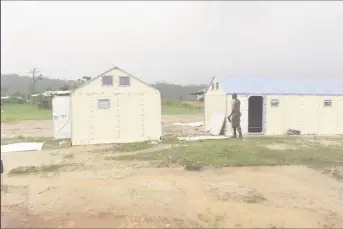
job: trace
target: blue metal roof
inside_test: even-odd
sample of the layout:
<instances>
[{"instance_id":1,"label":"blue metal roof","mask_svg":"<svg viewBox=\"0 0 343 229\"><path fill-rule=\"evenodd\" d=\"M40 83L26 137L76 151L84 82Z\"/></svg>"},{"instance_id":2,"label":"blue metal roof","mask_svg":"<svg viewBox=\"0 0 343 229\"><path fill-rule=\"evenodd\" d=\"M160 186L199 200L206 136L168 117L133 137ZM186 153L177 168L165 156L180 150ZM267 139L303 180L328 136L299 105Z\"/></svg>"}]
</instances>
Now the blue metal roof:
<instances>
[{"instance_id":1,"label":"blue metal roof","mask_svg":"<svg viewBox=\"0 0 343 229\"><path fill-rule=\"evenodd\" d=\"M228 93L247 94L288 94L311 95L343 95L343 79L327 78L323 79L307 78L291 78L269 77L263 77L230 76L226 77L216 77L220 83L221 87Z\"/></svg>"}]
</instances>

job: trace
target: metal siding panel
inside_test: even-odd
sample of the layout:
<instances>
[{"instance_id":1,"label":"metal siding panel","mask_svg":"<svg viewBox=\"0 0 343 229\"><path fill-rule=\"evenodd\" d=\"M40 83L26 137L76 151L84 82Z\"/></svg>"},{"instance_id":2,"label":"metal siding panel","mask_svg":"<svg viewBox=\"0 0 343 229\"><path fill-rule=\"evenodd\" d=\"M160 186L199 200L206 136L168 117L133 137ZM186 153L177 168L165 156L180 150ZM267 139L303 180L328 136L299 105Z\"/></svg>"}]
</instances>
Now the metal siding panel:
<instances>
[{"instance_id":1,"label":"metal siding panel","mask_svg":"<svg viewBox=\"0 0 343 229\"><path fill-rule=\"evenodd\" d=\"M285 113L286 111L285 120L285 132L288 129L302 130L303 123L302 122L302 96L291 95L287 95L286 97L285 95Z\"/></svg>"},{"instance_id":2,"label":"metal siding panel","mask_svg":"<svg viewBox=\"0 0 343 229\"><path fill-rule=\"evenodd\" d=\"M226 95L223 93L219 93L221 92L217 93L206 93L205 100L204 99L205 109L204 107L205 113L205 129L208 127L212 114L220 112L226 114Z\"/></svg>"},{"instance_id":3,"label":"metal siding panel","mask_svg":"<svg viewBox=\"0 0 343 229\"><path fill-rule=\"evenodd\" d=\"M272 95L268 96L266 96L266 107L265 130L265 134L268 135L281 135L285 134L287 126L286 120L288 119L286 118L287 112L287 107L286 96ZM277 107L272 107L270 102L274 99L278 99L279 101L279 106Z\"/></svg>"},{"instance_id":4,"label":"metal siding panel","mask_svg":"<svg viewBox=\"0 0 343 229\"><path fill-rule=\"evenodd\" d=\"M302 119L303 123L302 134L318 134L319 132L319 127L320 117L318 113L319 107L319 103L318 102L321 97L313 95L314 96L303 96L302 101L303 106L302 107Z\"/></svg>"},{"instance_id":5,"label":"metal siding panel","mask_svg":"<svg viewBox=\"0 0 343 229\"><path fill-rule=\"evenodd\" d=\"M161 97L159 92L154 93L144 94L143 98L144 106L144 136L145 140L158 140L162 135L162 127L161 106Z\"/></svg>"},{"instance_id":6,"label":"metal siding panel","mask_svg":"<svg viewBox=\"0 0 343 229\"><path fill-rule=\"evenodd\" d=\"M90 118L92 110L91 105L90 96L78 92L78 93L73 94L71 97L71 101L72 133L72 144L75 145L81 145L88 144L91 132L90 133L91 127L91 125Z\"/></svg>"},{"instance_id":7,"label":"metal siding panel","mask_svg":"<svg viewBox=\"0 0 343 229\"><path fill-rule=\"evenodd\" d=\"M319 100L319 134L328 135L336 134L340 131L337 127L337 108L336 110L337 103L335 104L336 101L338 101L337 97L331 96L333 97L327 96L321 96ZM326 99L331 99L332 101L332 107L324 107L324 100L328 100Z\"/></svg>"},{"instance_id":8,"label":"metal siding panel","mask_svg":"<svg viewBox=\"0 0 343 229\"><path fill-rule=\"evenodd\" d=\"M118 141L118 131L119 127L118 118L118 111L119 109L118 100L119 94L112 94L110 95L93 95L91 100L92 102L92 113L90 117L91 129L90 131L91 133L89 141L89 144L98 144L113 143ZM98 101L104 99L109 99L111 104L110 109L99 109L98 105Z\"/></svg>"},{"instance_id":9,"label":"metal siding panel","mask_svg":"<svg viewBox=\"0 0 343 229\"><path fill-rule=\"evenodd\" d=\"M120 141L125 142L135 142L144 141L144 108L142 105L141 95L138 93L127 93L123 94L120 94L119 99L119 114L120 118L119 119L120 131L119 135Z\"/></svg>"},{"instance_id":10,"label":"metal siding panel","mask_svg":"<svg viewBox=\"0 0 343 229\"><path fill-rule=\"evenodd\" d=\"M336 111L337 123L338 128L337 129L337 134L343 134L343 96L338 96L336 100L336 104L334 106Z\"/></svg>"},{"instance_id":11,"label":"metal siding panel","mask_svg":"<svg viewBox=\"0 0 343 229\"><path fill-rule=\"evenodd\" d=\"M59 139L66 139L71 138L71 122L70 101L70 96L54 96L52 100L53 120L54 138Z\"/></svg>"}]
</instances>

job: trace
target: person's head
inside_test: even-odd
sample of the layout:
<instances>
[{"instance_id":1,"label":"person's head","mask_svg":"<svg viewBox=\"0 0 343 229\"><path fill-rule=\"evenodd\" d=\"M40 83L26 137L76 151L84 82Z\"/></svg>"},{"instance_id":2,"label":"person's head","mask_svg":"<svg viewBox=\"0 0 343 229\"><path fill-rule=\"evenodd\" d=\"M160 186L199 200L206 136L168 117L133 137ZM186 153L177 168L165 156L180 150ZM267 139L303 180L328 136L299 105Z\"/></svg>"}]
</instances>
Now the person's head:
<instances>
[{"instance_id":1,"label":"person's head","mask_svg":"<svg viewBox=\"0 0 343 229\"><path fill-rule=\"evenodd\" d=\"M232 94L232 99L236 99L237 98L237 94L235 93Z\"/></svg>"}]
</instances>

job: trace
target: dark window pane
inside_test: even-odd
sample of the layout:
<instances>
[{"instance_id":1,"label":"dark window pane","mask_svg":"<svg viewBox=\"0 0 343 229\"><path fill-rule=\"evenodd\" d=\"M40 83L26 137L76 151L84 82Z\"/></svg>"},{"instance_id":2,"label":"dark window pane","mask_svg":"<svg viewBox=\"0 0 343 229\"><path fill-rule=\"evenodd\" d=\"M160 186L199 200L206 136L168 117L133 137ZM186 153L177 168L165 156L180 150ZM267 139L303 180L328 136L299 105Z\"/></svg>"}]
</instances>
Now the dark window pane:
<instances>
[{"instance_id":1,"label":"dark window pane","mask_svg":"<svg viewBox=\"0 0 343 229\"><path fill-rule=\"evenodd\" d=\"M120 76L119 79L119 85L122 86L130 86L130 78L127 76Z\"/></svg>"},{"instance_id":2,"label":"dark window pane","mask_svg":"<svg viewBox=\"0 0 343 229\"><path fill-rule=\"evenodd\" d=\"M113 77L111 76L102 76L102 85L113 85Z\"/></svg>"}]
</instances>

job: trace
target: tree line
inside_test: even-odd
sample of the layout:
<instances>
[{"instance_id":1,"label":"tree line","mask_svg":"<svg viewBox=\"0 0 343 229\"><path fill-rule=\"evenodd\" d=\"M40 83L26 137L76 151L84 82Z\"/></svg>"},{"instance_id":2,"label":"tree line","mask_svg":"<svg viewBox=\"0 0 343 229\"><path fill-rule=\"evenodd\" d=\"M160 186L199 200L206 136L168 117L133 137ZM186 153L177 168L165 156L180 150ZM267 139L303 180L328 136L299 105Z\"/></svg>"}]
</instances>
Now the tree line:
<instances>
[{"instance_id":1,"label":"tree line","mask_svg":"<svg viewBox=\"0 0 343 229\"><path fill-rule=\"evenodd\" d=\"M33 81L31 76L20 76L17 74L1 74L1 96L16 96L23 97L27 98L32 92L32 85ZM200 90L206 87L206 85L183 85L171 84L163 82L157 82L151 85L160 91L163 99L180 100L195 100L194 96L190 95L190 93ZM91 77L87 76L82 77L77 80L72 80L52 79L48 77L39 76L35 82L34 89L36 93L47 91L56 90L72 90L77 87L81 84L91 79Z\"/></svg>"}]
</instances>

